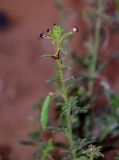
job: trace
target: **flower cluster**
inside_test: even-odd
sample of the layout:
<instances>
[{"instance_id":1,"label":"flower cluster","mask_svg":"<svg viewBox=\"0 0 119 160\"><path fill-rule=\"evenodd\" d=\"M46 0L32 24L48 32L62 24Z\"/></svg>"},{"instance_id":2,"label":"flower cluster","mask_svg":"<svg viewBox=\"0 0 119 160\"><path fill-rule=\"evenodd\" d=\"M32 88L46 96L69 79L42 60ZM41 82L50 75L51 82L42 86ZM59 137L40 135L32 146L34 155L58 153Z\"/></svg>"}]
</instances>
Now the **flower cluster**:
<instances>
[{"instance_id":1,"label":"flower cluster","mask_svg":"<svg viewBox=\"0 0 119 160\"><path fill-rule=\"evenodd\" d=\"M49 38L53 40L59 39L62 35L64 31L63 27L58 25L54 24L51 30L49 29L48 28L46 34L45 32L41 32L40 34L40 38ZM74 33L79 31L78 27L75 26L69 33Z\"/></svg>"},{"instance_id":2,"label":"flower cluster","mask_svg":"<svg viewBox=\"0 0 119 160\"><path fill-rule=\"evenodd\" d=\"M41 32L40 37L41 38L46 38L50 39L52 43L56 46L57 50L55 55L52 55L50 56L51 58L56 60L59 59L60 59L60 54L63 50L62 45L64 41L68 38L73 36L77 31L78 33L78 27L74 27L70 32L65 33L63 27L59 25L54 24L51 30L49 29L48 28L46 34L45 32ZM48 54L47 56L45 55L47 57L49 57L49 56Z\"/></svg>"}]
</instances>

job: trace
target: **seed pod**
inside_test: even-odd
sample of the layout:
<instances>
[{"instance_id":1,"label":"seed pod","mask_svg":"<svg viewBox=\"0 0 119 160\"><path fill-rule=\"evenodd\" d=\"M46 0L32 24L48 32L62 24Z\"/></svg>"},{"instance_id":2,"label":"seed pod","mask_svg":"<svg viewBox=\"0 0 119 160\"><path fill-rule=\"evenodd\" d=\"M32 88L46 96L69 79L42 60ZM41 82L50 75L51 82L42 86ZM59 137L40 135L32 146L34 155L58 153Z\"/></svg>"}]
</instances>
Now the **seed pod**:
<instances>
[{"instance_id":1,"label":"seed pod","mask_svg":"<svg viewBox=\"0 0 119 160\"><path fill-rule=\"evenodd\" d=\"M44 103L42 108L41 115L40 119L42 128L45 129L47 125L48 121L48 115L51 102L51 95L48 95L45 99Z\"/></svg>"}]
</instances>

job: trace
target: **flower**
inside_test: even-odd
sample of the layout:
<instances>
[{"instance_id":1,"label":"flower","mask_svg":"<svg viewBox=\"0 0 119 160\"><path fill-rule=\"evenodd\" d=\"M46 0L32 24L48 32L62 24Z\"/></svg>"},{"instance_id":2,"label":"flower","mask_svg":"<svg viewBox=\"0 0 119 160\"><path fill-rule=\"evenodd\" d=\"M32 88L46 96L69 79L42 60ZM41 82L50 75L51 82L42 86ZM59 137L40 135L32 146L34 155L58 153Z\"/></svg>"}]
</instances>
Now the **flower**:
<instances>
[{"instance_id":1,"label":"flower","mask_svg":"<svg viewBox=\"0 0 119 160\"><path fill-rule=\"evenodd\" d=\"M45 33L43 31L40 35L40 38L46 38L47 37Z\"/></svg>"},{"instance_id":2,"label":"flower","mask_svg":"<svg viewBox=\"0 0 119 160\"><path fill-rule=\"evenodd\" d=\"M40 34L40 38L45 38L52 39L53 42L55 42L59 40L63 34L64 30L62 26L58 25L57 26L55 22L51 30L49 29L46 30L46 34L45 32L41 32ZM78 30L78 27L75 26L72 30L72 31L69 32L70 34L78 32L79 28Z\"/></svg>"},{"instance_id":3,"label":"flower","mask_svg":"<svg viewBox=\"0 0 119 160\"><path fill-rule=\"evenodd\" d=\"M50 31L50 29L47 29L47 33L51 32Z\"/></svg>"},{"instance_id":4,"label":"flower","mask_svg":"<svg viewBox=\"0 0 119 160\"><path fill-rule=\"evenodd\" d=\"M72 30L72 32L78 32L79 31L78 27L75 26Z\"/></svg>"}]
</instances>

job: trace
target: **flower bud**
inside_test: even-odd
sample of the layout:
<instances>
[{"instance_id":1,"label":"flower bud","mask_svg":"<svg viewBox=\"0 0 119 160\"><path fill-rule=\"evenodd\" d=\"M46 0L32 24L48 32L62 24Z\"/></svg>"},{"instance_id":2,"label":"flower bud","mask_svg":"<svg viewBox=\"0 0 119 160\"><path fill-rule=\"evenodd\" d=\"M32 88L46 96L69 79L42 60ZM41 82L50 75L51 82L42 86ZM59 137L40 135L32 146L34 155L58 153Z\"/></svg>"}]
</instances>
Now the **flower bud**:
<instances>
[{"instance_id":1,"label":"flower bud","mask_svg":"<svg viewBox=\"0 0 119 160\"><path fill-rule=\"evenodd\" d=\"M78 27L75 26L72 30L72 32L78 32L79 31Z\"/></svg>"},{"instance_id":2,"label":"flower bud","mask_svg":"<svg viewBox=\"0 0 119 160\"><path fill-rule=\"evenodd\" d=\"M46 38L46 35L43 31L40 35L40 38Z\"/></svg>"}]
</instances>

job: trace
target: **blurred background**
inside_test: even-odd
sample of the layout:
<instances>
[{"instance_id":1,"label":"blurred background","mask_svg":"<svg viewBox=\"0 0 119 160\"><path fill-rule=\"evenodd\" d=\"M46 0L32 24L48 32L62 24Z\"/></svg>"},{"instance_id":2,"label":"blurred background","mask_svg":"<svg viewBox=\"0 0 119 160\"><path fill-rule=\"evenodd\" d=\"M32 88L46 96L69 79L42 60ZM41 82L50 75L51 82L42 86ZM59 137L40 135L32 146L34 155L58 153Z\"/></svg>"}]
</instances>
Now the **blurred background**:
<instances>
[{"instance_id":1,"label":"blurred background","mask_svg":"<svg viewBox=\"0 0 119 160\"><path fill-rule=\"evenodd\" d=\"M0 0L0 154L7 160L28 160L32 159L33 149L32 147L26 147L19 144L19 141L26 138L29 132L33 129L35 125L32 120L34 116L33 108L32 107L35 101L40 97L44 96L48 93L48 89L44 81L54 74L54 71L52 63L50 64L48 61L41 58L41 55L45 53L52 53L54 50L50 42L38 39L40 32L45 31L50 28L51 28L54 23L61 24L69 31L75 26L79 26L79 31L76 36L75 41L73 38L71 45L71 50L76 52L79 56L83 54L86 49L83 42L86 37L87 31L87 25L82 16L82 9L87 5L86 1L82 0L58 0L51 1L49 0ZM115 30L119 29L119 24L115 21L109 22L107 29L107 38L100 49L102 59L105 58L109 58L110 60L108 66L104 71L103 75L104 74L109 82L116 92L119 92L119 73L118 75L119 62L117 59L113 59L112 55L119 52L119 32L115 32ZM114 0L106 0L108 6L109 4L108 12L112 17L115 10Z\"/></svg>"}]
</instances>

